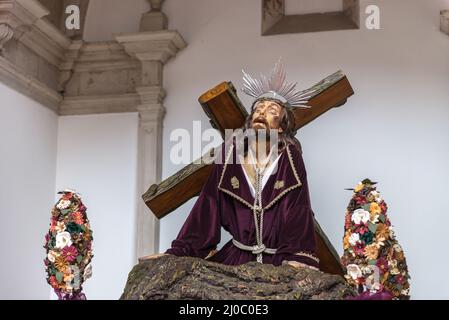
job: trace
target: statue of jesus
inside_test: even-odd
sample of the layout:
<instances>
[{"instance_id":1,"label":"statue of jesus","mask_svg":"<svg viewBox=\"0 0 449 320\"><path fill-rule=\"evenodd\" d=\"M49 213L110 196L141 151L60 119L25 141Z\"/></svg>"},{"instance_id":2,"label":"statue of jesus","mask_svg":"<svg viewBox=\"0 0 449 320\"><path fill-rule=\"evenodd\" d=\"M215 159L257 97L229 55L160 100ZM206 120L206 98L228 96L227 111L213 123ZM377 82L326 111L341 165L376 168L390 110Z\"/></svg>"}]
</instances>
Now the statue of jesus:
<instances>
[{"instance_id":1,"label":"statue of jesus","mask_svg":"<svg viewBox=\"0 0 449 320\"><path fill-rule=\"evenodd\" d=\"M302 266L318 268L319 261L315 254L314 217L310 202L306 172L302 157L300 144L295 137L293 108L304 108L308 98L307 93L296 90L296 84L285 82L285 70L279 61L270 76L256 79L244 72L244 92L255 98L250 114L243 129L255 132L255 139L246 139L242 153L237 152L236 139L222 145L221 161L214 163L213 169L196 202L177 237L165 254L203 258L215 262L230 265L238 265L253 261L277 266L286 263L295 267ZM218 251L216 250L221 238L221 227L234 237ZM279 138L273 142L269 133L275 130ZM153 255L146 259L156 258L162 255Z\"/></svg>"}]
</instances>

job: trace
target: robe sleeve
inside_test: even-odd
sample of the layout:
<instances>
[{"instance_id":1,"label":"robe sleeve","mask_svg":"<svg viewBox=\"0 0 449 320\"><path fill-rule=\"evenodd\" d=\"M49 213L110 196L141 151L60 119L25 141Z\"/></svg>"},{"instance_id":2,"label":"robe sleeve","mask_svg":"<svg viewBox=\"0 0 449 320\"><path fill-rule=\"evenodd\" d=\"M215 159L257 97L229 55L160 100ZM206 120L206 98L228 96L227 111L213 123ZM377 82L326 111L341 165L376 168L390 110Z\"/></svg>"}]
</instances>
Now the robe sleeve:
<instances>
[{"instance_id":1,"label":"robe sleeve","mask_svg":"<svg viewBox=\"0 0 449 320\"><path fill-rule=\"evenodd\" d=\"M306 172L301 154L297 152L294 158L298 175L302 184L297 198L291 202L284 217L284 221L281 227L279 238L279 244L277 252L273 260L273 265L281 265L283 261L294 261L314 267L318 268L319 261L315 253L316 248L315 237L315 229L314 214L311 207L308 188Z\"/></svg>"},{"instance_id":2,"label":"robe sleeve","mask_svg":"<svg viewBox=\"0 0 449 320\"><path fill-rule=\"evenodd\" d=\"M179 256L188 256L202 258L207 257L211 251L215 250L217 245L220 241L221 237L220 206L218 192L218 184L221 165L215 164L209 177L188 217L178 235L176 239L172 242L172 246L164 253Z\"/></svg>"}]
</instances>

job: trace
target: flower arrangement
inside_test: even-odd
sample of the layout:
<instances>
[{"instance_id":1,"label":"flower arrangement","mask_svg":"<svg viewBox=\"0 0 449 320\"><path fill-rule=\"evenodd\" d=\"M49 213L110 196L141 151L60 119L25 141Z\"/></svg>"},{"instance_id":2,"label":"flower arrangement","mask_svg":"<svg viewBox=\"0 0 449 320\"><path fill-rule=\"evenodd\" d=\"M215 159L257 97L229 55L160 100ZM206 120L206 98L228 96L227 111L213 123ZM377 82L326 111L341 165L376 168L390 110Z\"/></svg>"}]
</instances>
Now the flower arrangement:
<instances>
[{"instance_id":1,"label":"flower arrangement","mask_svg":"<svg viewBox=\"0 0 449 320\"><path fill-rule=\"evenodd\" d=\"M91 277L91 260L93 256L92 251L92 231L86 213L86 208L82 202L80 196L72 190L67 190L57 193L63 195L57 203L52 210L51 217L50 229L48 233L45 237L45 247L47 255L44 261L47 275L47 281L61 300L85 300L86 298L82 291L82 286L85 280Z\"/></svg>"},{"instance_id":2,"label":"flower arrangement","mask_svg":"<svg viewBox=\"0 0 449 320\"><path fill-rule=\"evenodd\" d=\"M354 193L347 209L345 220L345 233L343 241L344 253L341 263L347 268L346 280L362 293L370 295L383 293L387 293L391 299L409 299L410 279L404 253L401 247L395 238L394 230L387 215L387 205L376 189L376 183L366 178L353 189Z\"/></svg>"}]
</instances>

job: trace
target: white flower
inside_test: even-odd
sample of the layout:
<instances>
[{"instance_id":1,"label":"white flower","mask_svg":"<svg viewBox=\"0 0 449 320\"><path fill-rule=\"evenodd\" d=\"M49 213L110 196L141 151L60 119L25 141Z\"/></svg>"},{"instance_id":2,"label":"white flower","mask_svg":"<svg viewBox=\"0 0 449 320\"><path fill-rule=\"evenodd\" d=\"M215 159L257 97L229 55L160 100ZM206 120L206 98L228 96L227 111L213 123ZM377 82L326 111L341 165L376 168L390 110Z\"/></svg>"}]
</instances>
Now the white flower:
<instances>
[{"instance_id":1,"label":"white flower","mask_svg":"<svg viewBox=\"0 0 449 320\"><path fill-rule=\"evenodd\" d=\"M384 201L383 200L381 197L379 197L374 200L379 204Z\"/></svg>"},{"instance_id":2,"label":"white flower","mask_svg":"<svg viewBox=\"0 0 449 320\"><path fill-rule=\"evenodd\" d=\"M48 252L47 257L50 262L54 263L56 258L59 256L60 256L60 254L52 250Z\"/></svg>"},{"instance_id":3,"label":"white flower","mask_svg":"<svg viewBox=\"0 0 449 320\"><path fill-rule=\"evenodd\" d=\"M57 207L58 209L62 210L66 209L70 206L71 202L72 201L62 199L58 202Z\"/></svg>"},{"instance_id":4,"label":"white flower","mask_svg":"<svg viewBox=\"0 0 449 320\"><path fill-rule=\"evenodd\" d=\"M86 280L90 278L91 278L92 274L92 266L90 262L86 267L84 271L83 278L85 280Z\"/></svg>"},{"instance_id":5,"label":"white flower","mask_svg":"<svg viewBox=\"0 0 449 320\"><path fill-rule=\"evenodd\" d=\"M369 193L375 198L379 198L380 194L378 191L376 191L374 190Z\"/></svg>"},{"instance_id":6,"label":"white flower","mask_svg":"<svg viewBox=\"0 0 449 320\"><path fill-rule=\"evenodd\" d=\"M409 295L410 293L410 288L408 288L401 291L402 296L403 295Z\"/></svg>"},{"instance_id":7,"label":"white flower","mask_svg":"<svg viewBox=\"0 0 449 320\"><path fill-rule=\"evenodd\" d=\"M370 213L367 211L363 209L358 209L353 212L351 219L355 224L360 224L361 222L366 223L370 218Z\"/></svg>"},{"instance_id":8,"label":"white flower","mask_svg":"<svg viewBox=\"0 0 449 320\"><path fill-rule=\"evenodd\" d=\"M360 240L360 238L359 234L355 233L351 234L351 235L349 239L349 243L353 246L357 244Z\"/></svg>"},{"instance_id":9,"label":"white flower","mask_svg":"<svg viewBox=\"0 0 449 320\"><path fill-rule=\"evenodd\" d=\"M362 273L358 265L354 264L351 264L347 266L347 272L350 277L354 280L356 280L361 277L362 277Z\"/></svg>"},{"instance_id":10,"label":"white flower","mask_svg":"<svg viewBox=\"0 0 449 320\"><path fill-rule=\"evenodd\" d=\"M61 249L62 249L67 246L71 246L72 244L71 237L70 233L66 232L58 232L56 236L56 248Z\"/></svg>"}]
</instances>

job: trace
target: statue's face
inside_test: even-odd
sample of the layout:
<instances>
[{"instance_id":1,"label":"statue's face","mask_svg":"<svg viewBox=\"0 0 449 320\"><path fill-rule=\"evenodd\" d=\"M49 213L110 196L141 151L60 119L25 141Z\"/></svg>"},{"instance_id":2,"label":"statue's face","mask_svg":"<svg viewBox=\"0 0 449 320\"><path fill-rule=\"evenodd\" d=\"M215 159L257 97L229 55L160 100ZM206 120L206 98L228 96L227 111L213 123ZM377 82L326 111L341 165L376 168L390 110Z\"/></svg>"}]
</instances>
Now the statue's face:
<instances>
[{"instance_id":1,"label":"statue's face","mask_svg":"<svg viewBox=\"0 0 449 320\"><path fill-rule=\"evenodd\" d=\"M252 128L256 130L262 129L269 130L279 130L279 134L283 132L283 130L280 126L280 123L285 111L283 107L277 103L273 101L260 101L255 105L252 117Z\"/></svg>"}]
</instances>

